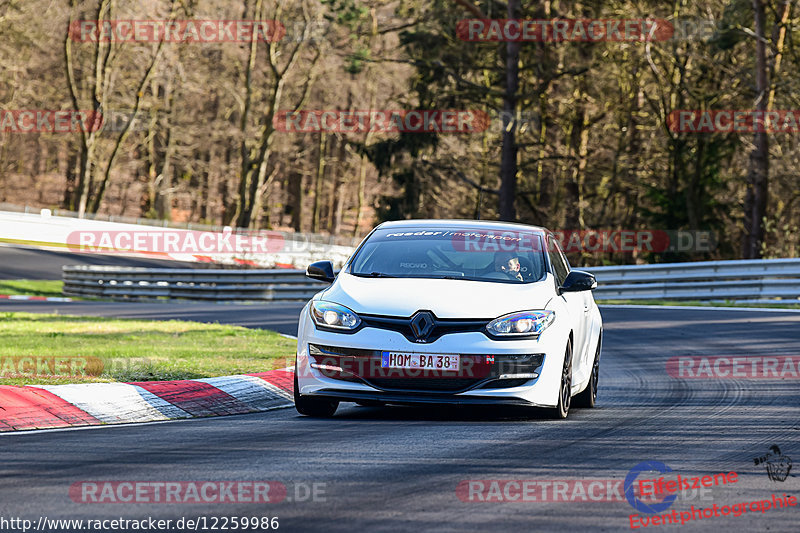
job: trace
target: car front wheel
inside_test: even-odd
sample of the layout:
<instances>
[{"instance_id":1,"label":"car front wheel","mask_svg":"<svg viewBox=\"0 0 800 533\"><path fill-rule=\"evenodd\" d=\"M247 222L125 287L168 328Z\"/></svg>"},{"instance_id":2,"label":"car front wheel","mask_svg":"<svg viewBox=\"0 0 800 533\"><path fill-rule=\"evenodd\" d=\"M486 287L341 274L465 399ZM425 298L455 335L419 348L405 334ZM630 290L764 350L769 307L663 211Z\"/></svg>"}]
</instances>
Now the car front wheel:
<instances>
[{"instance_id":1,"label":"car front wheel","mask_svg":"<svg viewBox=\"0 0 800 533\"><path fill-rule=\"evenodd\" d=\"M293 393L296 410L301 414L307 416L323 418L328 418L333 416L338 407L339 401L314 398L304 397L299 394L299 389L297 375L295 371L294 382L294 388ZM298 369L296 364L295 369Z\"/></svg>"},{"instance_id":2,"label":"car front wheel","mask_svg":"<svg viewBox=\"0 0 800 533\"><path fill-rule=\"evenodd\" d=\"M593 363L592 372L590 378L589 383L585 389L575 397L574 405L577 407L594 408L596 405L596 401L599 377L599 367L601 351L601 339L599 339L597 348Z\"/></svg>"},{"instance_id":3,"label":"car front wheel","mask_svg":"<svg viewBox=\"0 0 800 533\"><path fill-rule=\"evenodd\" d=\"M559 419L566 419L569 412L571 401L572 369L572 342L570 338L568 342L565 353L564 364L562 370L561 381L559 389L559 395L557 407L552 410L553 417Z\"/></svg>"}]
</instances>

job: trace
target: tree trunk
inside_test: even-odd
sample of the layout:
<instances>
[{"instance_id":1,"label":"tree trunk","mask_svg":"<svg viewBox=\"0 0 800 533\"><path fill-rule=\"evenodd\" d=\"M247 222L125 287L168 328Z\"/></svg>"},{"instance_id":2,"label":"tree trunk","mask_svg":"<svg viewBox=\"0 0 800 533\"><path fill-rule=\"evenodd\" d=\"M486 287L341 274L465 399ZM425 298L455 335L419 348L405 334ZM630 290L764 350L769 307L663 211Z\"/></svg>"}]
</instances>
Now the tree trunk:
<instances>
[{"instance_id":1,"label":"tree trunk","mask_svg":"<svg viewBox=\"0 0 800 533\"><path fill-rule=\"evenodd\" d=\"M515 201L517 180L517 160L518 148L516 142L516 127L504 129L502 140L499 200L499 219L506 221L516 221ZM503 100L503 110L506 117L516 117L519 79L519 67L520 43L509 41L506 45L506 85ZM509 19L516 19L520 17L520 0L509 0L507 13Z\"/></svg>"},{"instance_id":2,"label":"tree trunk","mask_svg":"<svg viewBox=\"0 0 800 533\"><path fill-rule=\"evenodd\" d=\"M288 188L289 204L291 207L291 225L295 232L303 232L303 174L295 171L290 171L288 178Z\"/></svg>"},{"instance_id":3,"label":"tree trunk","mask_svg":"<svg viewBox=\"0 0 800 533\"><path fill-rule=\"evenodd\" d=\"M365 201L365 189L367 166L368 159L363 153L360 158L359 167L359 175L356 194L356 203L355 218L353 226L352 236L356 238L359 234L359 228L362 218L362 212ZM366 65L364 74L366 78L366 90L369 95L369 110L374 109L375 105L377 90L377 81L370 64ZM378 22L376 10L373 6L370 11L371 19L371 32L369 40L369 49L372 50L374 44L378 34ZM369 128L365 135L363 144L365 148L369 145L372 133Z\"/></svg>"},{"instance_id":4,"label":"tree trunk","mask_svg":"<svg viewBox=\"0 0 800 533\"><path fill-rule=\"evenodd\" d=\"M756 131L754 138L754 147L750 155L747 178L749 187L745 201L745 211L744 216L745 236L742 254L744 259L754 259L761 258L765 232L763 219L766 213L768 186L769 165L768 148L768 139L766 131ZM768 97L768 89L765 37L765 9L762 0L753 0L756 41L756 110L762 115L767 111Z\"/></svg>"},{"instance_id":5,"label":"tree trunk","mask_svg":"<svg viewBox=\"0 0 800 533\"><path fill-rule=\"evenodd\" d=\"M346 170L345 171L346 148L346 140L343 135L338 141L336 164L332 177L331 196L328 215L328 228L332 235L338 235L340 230L342 218L344 199L344 189Z\"/></svg>"},{"instance_id":6,"label":"tree trunk","mask_svg":"<svg viewBox=\"0 0 800 533\"><path fill-rule=\"evenodd\" d=\"M233 149L230 143L225 147L224 166L223 175L219 185L219 190L223 203L223 210L221 220L223 226L227 226L233 223L236 217L237 201L237 197L231 198L231 193L230 180L228 176L232 169Z\"/></svg>"},{"instance_id":7,"label":"tree trunk","mask_svg":"<svg viewBox=\"0 0 800 533\"><path fill-rule=\"evenodd\" d=\"M356 211L352 236L357 237L359 233L359 228L362 218L362 212L365 201L365 187L367 167L367 158L365 154L360 157L359 168L359 176L357 190L357 194Z\"/></svg>"},{"instance_id":8,"label":"tree trunk","mask_svg":"<svg viewBox=\"0 0 800 533\"><path fill-rule=\"evenodd\" d=\"M175 171L172 164L172 157L174 149L174 138L172 134L172 119L174 99L174 91L171 81L168 81L164 89L165 111L166 115L164 119L164 150L160 173L160 180L156 191L155 206L156 214L159 219L171 219L172 202L173 178Z\"/></svg>"},{"instance_id":9,"label":"tree trunk","mask_svg":"<svg viewBox=\"0 0 800 533\"><path fill-rule=\"evenodd\" d=\"M62 205L63 209L73 209L73 201L77 178L76 174L79 172L78 165L78 157L73 150L68 150L66 157L66 170L65 168L66 181Z\"/></svg>"},{"instance_id":10,"label":"tree trunk","mask_svg":"<svg viewBox=\"0 0 800 533\"><path fill-rule=\"evenodd\" d=\"M209 208L209 201L211 186L211 162L212 158L211 149L206 148L204 151L204 157L202 158L204 165L200 173L200 188L198 201L199 215L199 219L201 223L207 223L210 211Z\"/></svg>"},{"instance_id":11,"label":"tree trunk","mask_svg":"<svg viewBox=\"0 0 800 533\"><path fill-rule=\"evenodd\" d=\"M318 162L314 185L314 196L312 214L312 233L317 233L319 229L321 202L321 194L326 162L325 157L327 138L324 130L320 132L318 148Z\"/></svg>"}]
</instances>

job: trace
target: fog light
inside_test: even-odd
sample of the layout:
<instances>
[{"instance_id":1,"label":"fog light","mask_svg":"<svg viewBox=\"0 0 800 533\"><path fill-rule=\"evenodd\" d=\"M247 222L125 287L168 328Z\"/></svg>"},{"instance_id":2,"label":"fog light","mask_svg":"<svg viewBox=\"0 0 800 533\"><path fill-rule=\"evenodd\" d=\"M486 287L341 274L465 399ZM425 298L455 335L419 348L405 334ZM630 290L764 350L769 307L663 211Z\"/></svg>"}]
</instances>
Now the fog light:
<instances>
[{"instance_id":1,"label":"fog light","mask_svg":"<svg viewBox=\"0 0 800 533\"><path fill-rule=\"evenodd\" d=\"M518 373L514 374L501 374L498 379L531 379L538 378L538 373Z\"/></svg>"}]
</instances>

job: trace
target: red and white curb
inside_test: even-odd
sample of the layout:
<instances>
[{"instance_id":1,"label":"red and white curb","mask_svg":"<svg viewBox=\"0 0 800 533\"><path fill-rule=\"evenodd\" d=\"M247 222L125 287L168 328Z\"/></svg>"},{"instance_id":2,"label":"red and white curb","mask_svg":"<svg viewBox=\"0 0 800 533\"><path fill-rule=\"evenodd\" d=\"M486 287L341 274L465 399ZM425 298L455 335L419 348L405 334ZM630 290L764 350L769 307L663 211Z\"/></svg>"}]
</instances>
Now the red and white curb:
<instances>
[{"instance_id":1,"label":"red and white curb","mask_svg":"<svg viewBox=\"0 0 800 533\"><path fill-rule=\"evenodd\" d=\"M94 425L134 423L251 413L292 406L293 368L261 373L189 380L124 383L98 383L63 385L0 386L0 432Z\"/></svg>"},{"instance_id":2,"label":"red and white curb","mask_svg":"<svg viewBox=\"0 0 800 533\"><path fill-rule=\"evenodd\" d=\"M0 299L14 300L31 301L39 301L62 302L70 302L73 300L71 298L63 297L47 297L39 296L17 295L0 295Z\"/></svg>"}]
</instances>

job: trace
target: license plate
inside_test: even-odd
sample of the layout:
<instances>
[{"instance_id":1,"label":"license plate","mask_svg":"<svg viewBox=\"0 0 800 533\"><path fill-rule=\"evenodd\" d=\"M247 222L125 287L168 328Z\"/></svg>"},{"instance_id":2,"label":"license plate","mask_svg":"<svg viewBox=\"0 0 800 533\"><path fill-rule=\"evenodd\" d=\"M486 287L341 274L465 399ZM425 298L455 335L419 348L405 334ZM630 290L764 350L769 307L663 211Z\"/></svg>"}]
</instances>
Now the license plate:
<instances>
[{"instance_id":1,"label":"license plate","mask_svg":"<svg viewBox=\"0 0 800 533\"><path fill-rule=\"evenodd\" d=\"M424 354L391 352L382 352L381 364L382 368L411 369L423 369L459 371L460 367L460 356L456 354Z\"/></svg>"}]
</instances>

